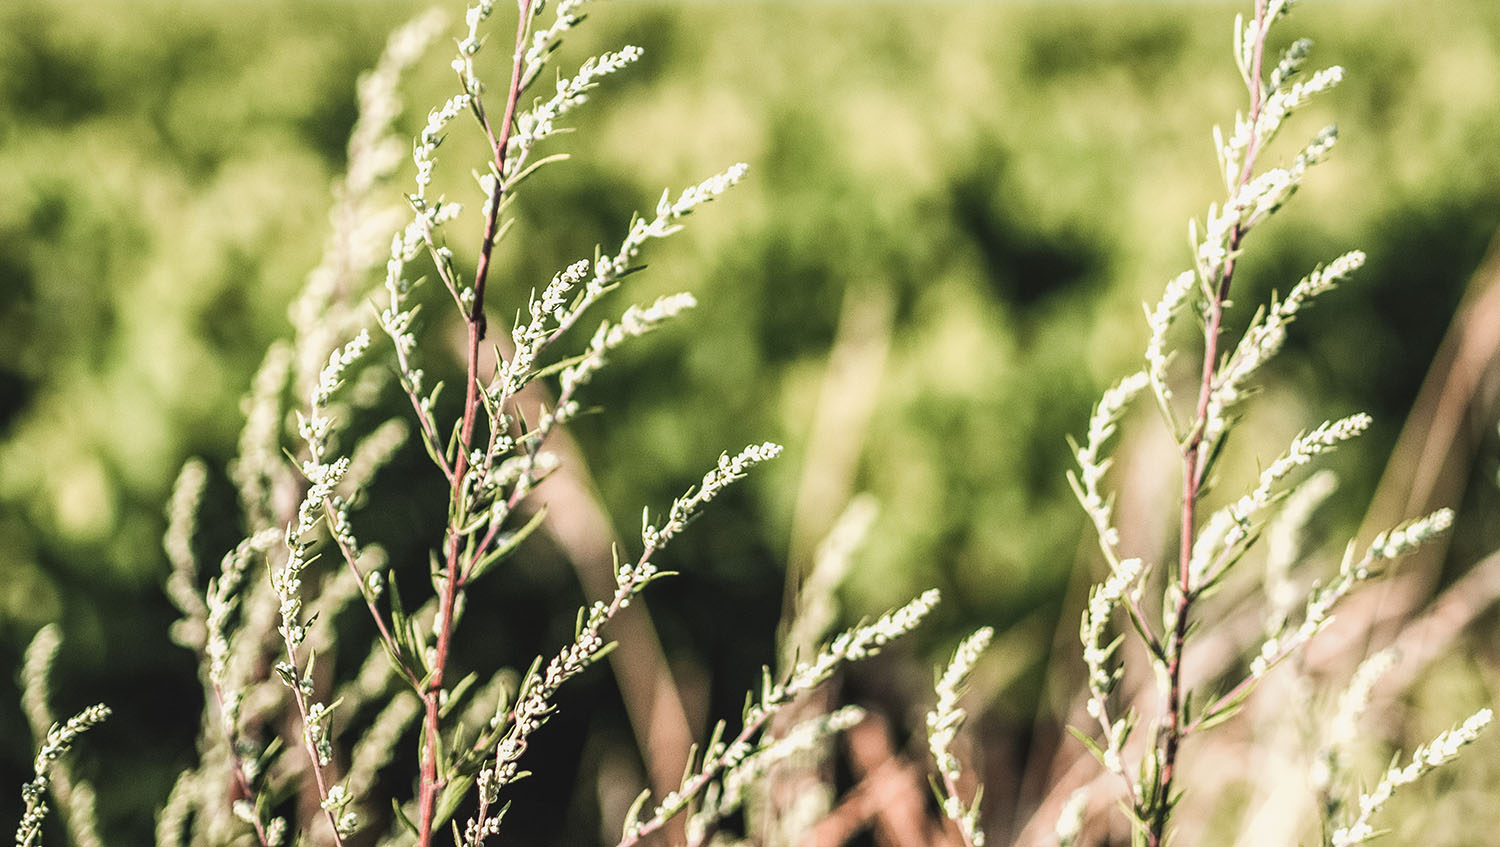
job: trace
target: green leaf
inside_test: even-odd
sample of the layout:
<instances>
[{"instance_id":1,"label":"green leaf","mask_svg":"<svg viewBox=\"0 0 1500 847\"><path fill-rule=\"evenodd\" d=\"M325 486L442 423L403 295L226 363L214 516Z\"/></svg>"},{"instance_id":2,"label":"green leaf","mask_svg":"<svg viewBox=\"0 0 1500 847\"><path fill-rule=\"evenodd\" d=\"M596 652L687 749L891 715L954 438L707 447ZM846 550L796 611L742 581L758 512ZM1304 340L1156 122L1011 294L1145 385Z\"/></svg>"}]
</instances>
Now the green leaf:
<instances>
[{"instance_id":1,"label":"green leaf","mask_svg":"<svg viewBox=\"0 0 1500 847\"><path fill-rule=\"evenodd\" d=\"M459 775L452 778L445 787L439 799L435 813L434 826L440 826L447 823L453 816L475 782L477 777L473 775Z\"/></svg>"},{"instance_id":2,"label":"green leaf","mask_svg":"<svg viewBox=\"0 0 1500 847\"><path fill-rule=\"evenodd\" d=\"M483 575L496 564L511 554L540 526L546 515L547 507L543 506L519 529L509 533L502 534L497 541L495 548L474 561L466 580L472 581Z\"/></svg>"},{"instance_id":3,"label":"green leaf","mask_svg":"<svg viewBox=\"0 0 1500 847\"><path fill-rule=\"evenodd\" d=\"M630 806L625 816L622 831L622 840L629 837L632 828L639 823L641 813L650 796L650 789L646 788L640 792Z\"/></svg>"},{"instance_id":4,"label":"green leaf","mask_svg":"<svg viewBox=\"0 0 1500 847\"><path fill-rule=\"evenodd\" d=\"M1238 419L1236 415L1226 414L1225 423L1221 434L1208 445L1208 452L1202 464L1203 471L1202 475L1203 481L1199 488L1199 497L1200 501L1213 487L1213 471L1222 452Z\"/></svg>"},{"instance_id":5,"label":"green leaf","mask_svg":"<svg viewBox=\"0 0 1500 847\"><path fill-rule=\"evenodd\" d=\"M392 797L391 804L395 819L415 837L419 836L418 828L406 815L402 809L399 801Z\"/></svg>"},{"instance_id":6,"label":"green leaf","mask_svg":"<svg viewBox=\"0 0 1500 847\"><path fill-rule=\"evenodd\" d=\"M544 157L536 161L511 178L508 184L508 190L513 189L545 165L568 160L570 156L564 152Z\"/></svg>"},{"instance_id":7,"label":"green leaf","mask_svg":"<svg viewBox=\"0 0 1500 847\"><path fill-rule=\"evenodd\" d=\"M927 778L930 790L937 801L940 809L945 805L945 792L936 775L929 772Z\"/></svg>"},{"instance_id":8,"label":"green leaf","mask_svg":"<svg viewBox=\"0 0 1500 847\"><path fill-rule=\"evenodd\" d=\"M723 738L727 728L726 724L722 719L715 724L708 743L704 750L705 757L716 757L720 755L724 748Z\"/></svg>"},{"instance_id":9,"label":"green leaf","mask_svg":"<svg viewBox=\"0 0 1500 847\"><path fill-rule=\"evenodd\" d=\"M523 676L515 698L516 703L524 701L539 678L543 664L542 656L536 656Z\"/></svg>"},{"instance_id":10,"label":"green leaf","mask_svg":"<svg viewBox=\"0 0 1500 847\"><path fill-rule=\"evenodd\" d=\"M387 577L387 592L390 607L392 624L391 631L397 653L392 657L400 667L410 669L414 663L413 659L417 658L413 635L412 623L406 612L400 593L395 571L390 571Z\"/></svg>"},{"instance_id":11,"label":"green leaf","mask_svg":"<svg viewBox=\"0 0 1500 847\"><path fill-rule=\"evenodd\" d=\"M489 516L489 512L486 510L471 516L468 522L464 524L459 528L458 533L459 537L466 537L471 535L483 527L488 523Z\"/></svg>"},{"instance_id":12,"label":"green leaf","mask_svg":"<svg viewBox=\"0 0 1500 847\"><path fill-rule=\"evenodd\" d=\"M696 774L700 749L696 743L690 744L684 766L683 774L680 781L685 784Z\"/></svg>"},{"instance_id":13,"label":"green leaf","mask_svg":"<svg viewBox=\"0 0 1500 847\"><path fill-rule=\"evenodd\" d=\"M1209 708L1199 719L1196 730L1204 730L1220 724L1234 717L1240 710L1250 695L1257 686L1253 682L1245 686L1230 699L1212 704Z\"/></svg>"},{"instance_id":14,"label":"green leaf","mask_svg":"<svg viewBox=\"0 0 1500 847\"><path fill-rule=\"evenodd\" d=\"M498 244L502 242L508 233L514 223L514 218L508 217L504 217L501 222L497 231L494 237L493 243ZM502 200L500 206L497 210L497 214L503 213L513 200L513 195L508 194Z\"/></svg>"},{"instance_id":15,"label":"green leaf","mask_svg":"<svg viewBox=\"0 0 1500 847\"><path fill-rule=\"evenodd\" d=\"M1138 617L1131 604L1123 604L1125 616L1136 632L1142 639L1147 649L1157 660L1165 662L1164 649L1160 640L1150 629L1148 622ZM1145 578L1147 570L1143 568L1141 579Z\"/></svg>"},{"instance_id":16,"label":"green leaf","mask_svg":"<svg viewBox=\"0 0 1500 847\"><path fill-rule=\"evenodd\" d=\"M582 361L586 357L583 353L575 356L565 358L539 369L533 371L530 378L533 380L544 378L560 372L565 369L573 366Z\"/></svg>"},{"instance_id":17,"label":"green leaf","mask_svg":"<svg viewBox=\"0 0 1500 847\"><path fill-rule=\"evenodd\" d=\"M451 430L449 438L445 448L444 453L447 463L451 467L456 461L457 455L457 451L461 442L462 420L455 420Z\"/></svg>"},{"instance_id":18,"label":"green leaf","mask_svg":"<svg viewBox=\"0 0 1500 847\"><path fill-rule=\"evenodd\" d=\"M477 680L477 673L471 672L450 689L446 702L440 709L439 716L443 719L460 703Z\"/></svg>"},{"instance_id":19,"label":"green leaf","mask_svg":"<svg viewBox=\"0 0 1500 847\"><path fill-rule=\"evenodd\" d=\"M1085 747L1099 762L1101 766L1105 765L1106 752L1092 736L1077 728L1072 726L1065 727L1070 734L1082 743Z\"/></svg>"}]
</instances>

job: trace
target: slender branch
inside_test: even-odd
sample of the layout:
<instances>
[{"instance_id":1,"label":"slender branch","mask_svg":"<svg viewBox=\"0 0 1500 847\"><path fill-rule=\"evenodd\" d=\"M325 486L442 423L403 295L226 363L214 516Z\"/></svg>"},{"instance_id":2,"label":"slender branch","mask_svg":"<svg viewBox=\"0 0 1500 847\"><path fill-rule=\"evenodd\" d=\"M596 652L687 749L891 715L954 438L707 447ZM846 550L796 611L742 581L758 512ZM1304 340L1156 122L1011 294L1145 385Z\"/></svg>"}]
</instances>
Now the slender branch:
<instances>
[{"instance_id":1,"label":"slender branch","mask_svg":"<svg viewBox=\"0 0 1500 847\"><path fill-rule=\"evenodd\" d=\"M253 803L255 796L251 783L245 771L238 747L240 739L235 727L229 724L227 716L225 697L220 685L214 682L211 686L218 708L218 712L225 725L224 730L229 749L230 766L236 785L244 800ZM262 847L270 847L271 843L265 826L258 813L249 816L258 842Z\"/></svg>"},{"instance_id":2,"label":"slender branch","mask_svg":"<svg viewBox=\"0 0 1500 847\"><path fill-rule=\"evenodd\" d=\"M334 844L338 847L344 847L337 814L327 803L329 796L329 787L312 729L315 722L309 720L310 712L307 700L308 696L302 688L302 668L297 664L296 653L291 639L284 639L284 645L287 665L293 678L287 682L300 719L302 737L322 809L329 823Z\"/></svg>"},{"instance_id":3,"label":"slender branch","mask_svg":"<svg viewBox=\"0 0 1500 847\"><path fill-rule=\"evenodd\" d=\"M496 171L486 207L484 233L474 279L472 304L467 319L467 352L465 401L459 439L453 466L451 499L453 516L447 531L445 568L439 595L437 644L427 689L421 695L424 702L424 744L420 772L418 844L422 847L431 847L437 796L443 787L438 774L438 752L440 699L452 636L455 606L461 573L462 532L467 494L470 450L479 409L479 379L480 343L485 334L484 292L501 213L500 208L506 186L503 177L505 159L522 85L526 38L532 18L532 0L520 0L513 63L504 116L497 138L484 123L491 142Z\"/></svg>"},{"instance_id":4,"label":"slender branch","mask_svg":"<svg viewBox=\"0 0 1500 847\"><path fill-rule=\"evenodd\" d=\"M1196 508L1208 467L1204 444L1210 402L1218 364L1218 346L1224 312L1236 268L1236 257L1246 230L1242 222L1235 222L1228 236L1227 247L1208 308L1205 330L1203 363L1194 425L1183 453L1183 484L1179 558L1172 629L1166 644L1168 688L1166 707L1168 725L1159 751L1161 756L1156 799L1147 834L1148 847L1160 847L1164 842L1167 821L1170 815L1175 767L1180 745L1187 732L1183 722L1182 655L1197 589L1191 580L1191 562L1196 533ZM1255 11L1256 36L1247 86L1251 97L1249 120L1251 128L1257 127L1263 105L1262 71L1267 21L1267 0L1257 0ZM1260 146L1257 132L1252 131L1239 176L1230 198L1249 183Z\"/></svg>"},{"instance_id":5,"label":"slender branch","mask_svg":"<svg viewBox=\"0 0 1500 847\"><path fill-rule=\"evenodd\" d=\"M659 548L648 544L634 565L624 572L638 576L626 582L618 582L608 605L594 613L580 636L551 660L541 678L519 698L505 719L511 729L495 747L492 767L481 777L486 777L480 791L478 812L467 828L465 844L480 847L498 825L498 819L490 817L491 808L501 788L518 778L517 763L528 748L530 735L543 724L552 708L550 701L562 684L584 670L603 646L603 642L598 640L598 630L616 616L640 591L656 572L651 561Z\"/></svg>"},{"instance_id":6,"label":"slender branch","mask_svg":"<svg viewBox=\"0 0 1500 847\"><path fill-rule=\"evenodd\" d=\"M705 763L698 773L686 780L675 795L684 802L696 796L723 770L728 762L722 755ZM725 748L730 751L749 749L751 741L776 712L764 711L746 723L739 734ZM637 828L625 834L616 847L633 847L643 839L661 829L671 818L673 814L657 814Z\"/></svg>"},{"instance_id":7,"label":"slender branch","mask_svg":"<svg viewBox=\"0 0 1500 847\"><path fill-rule=\"evenodd\" d=\"M418 422L422 438L428 447L429 454L450 485L454 485L455 475L442 450L442 442L434 425L431 409L424 408L421 396L409 386L403 377L401 381L402 393L406 395L412 407ZM406 353L399 344L394 345L400 369L400 374L404 375L412 370Z\"/></svg>"},{"instance_id":8,"label":"slender branch","mask_svg":"<svg viewBox=\"0 0 1500 847\"><path fill-rule=\"evenodd\" d=\"M378 634L389 654L394 657L402 655L393 634L387 625L383 616L375 606L374 599L367 582L367 575L358 566L356 553L340 530L343 520L330 496L323 499L325 514L329 516L330 534L342 557L355 578L359 587L359 592L377 628ZM409 666L402 661L399 668L406 680L415 688L420 687L420 680Z\"/></svg>"}]
</instances>

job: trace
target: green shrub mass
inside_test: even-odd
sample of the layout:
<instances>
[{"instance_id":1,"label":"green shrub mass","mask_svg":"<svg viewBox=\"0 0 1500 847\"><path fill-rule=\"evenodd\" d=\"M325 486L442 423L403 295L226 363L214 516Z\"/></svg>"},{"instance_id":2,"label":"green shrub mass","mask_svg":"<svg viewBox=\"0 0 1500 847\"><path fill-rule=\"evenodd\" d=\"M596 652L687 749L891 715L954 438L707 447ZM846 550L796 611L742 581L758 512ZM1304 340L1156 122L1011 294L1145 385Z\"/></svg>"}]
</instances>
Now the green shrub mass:
<instances>
[{"instance_id":1,"label":"green shrub mass","mask_svg":"<svg viewBox=\"0 0 1500 847\"><path fill-rule=\"evenodd\" d=\"M683 235L653 247L628 302L690 288L700 303L689 318L619 351L586 402L603 410L572 425L618 535L634 538L641 504L669 504L727 446L776 440L788 449L657 561L684 575L653 585L650 606L669 658L696 686L706 715L732 714L774 647L788 560L803 564L851 494L871 492L881 511L840 595L850 623L938 585L947 599L908 647L848 681L851 691L905 723L931 682L930 665L979 622L1000 633L980 685L985 718L975 725L991 776L1019 765L1032 723L1057 723L1057 686L1081 679L1072 632L1090 575L1091 531L1067 487L1068 433L1079 435L1103 389L1137 365L1148 331L1140 312L1189 261L1183 224L1222 192L1206 127L1242 109L1243 89L1227 62L1230 14L1222 2L599 3L562 51L559 68L631 42L645 57L569 120L578 130L557 144L573 161L540 173L511 209L518 222L491 270L491 322L506 329L527 295L596 244L616 244L631 212L741 160L752 176ZM66 634L54 698L66 713L102 699L115 715L85 741L74 769L95 779L106 843L145 844L175 773L191 760L201 701L192 655L169 641L163 506L183 460L198 455L212 467L195 549L210 564L242 538L226 463L236 454L243 395L327 237L331 182L343 169L357 74L374 63L389 31L420 8L397 2L278 0L256 3L7 0L0 14L0 663L13 668L37 627L58 620ZM1347 67L1345 83L1291 120L1297 140L1337 119L1340 150L1261 233L1236 282L1230 333L1317 263L1357 246L1370 256L1348 295L1303 313L1224 458L1245 479L1310 423L1368 410L1376 422L1364 440L1331 459L1342 480L1328 538L1352 535L1450 320L1500 221L1500 3L1488 0L1320 2L1297 9L1296 29L1317 43L1317 62ZM514 811L512 844L563 832L554 843L590 843L601 827L591 773L607 750L633 744L622 719L582 708L616 698L608 673L585 677L532 755L556 765L517 789L552 805ZM566 639L582 592L559 551L544 542L522 551L489 618L466 622L497 662L519 667ZM420 558L442 519L405 501L445 493L415 441L380 473L383 487L418 498L374 497L360 517L397 557ZM1465 564L1500 545L1488 439L1449 556ZM33 757L14 679L0 687L0 786L26 783ZM403 87L402 136L412 136L454 87L446 60L426 60ZM427 327L430 367L462 373L462 326L435 305ZM444 145L443 191L469 195L481 141L465 130ZM1438 830L1450 844L1487 844L1496 808L1460 791L1471 832ZM1441 666L1419 704L1485 685L1463 664ZM448 236L468 277L479 220L476 203ZM500 92L509 57L504 24L480 59ZM1138 468L1128 484L1172 496L1178 467L1169 451L1159 478ZM1462 790L1495 794L1494 767L1455 768ZM852 350L853 371L830 370L830 350ZM4 790L0 821L21 816L14 791ZM1409 729L1429 739L1451 713Z\"/></svg>"}]
</instances>

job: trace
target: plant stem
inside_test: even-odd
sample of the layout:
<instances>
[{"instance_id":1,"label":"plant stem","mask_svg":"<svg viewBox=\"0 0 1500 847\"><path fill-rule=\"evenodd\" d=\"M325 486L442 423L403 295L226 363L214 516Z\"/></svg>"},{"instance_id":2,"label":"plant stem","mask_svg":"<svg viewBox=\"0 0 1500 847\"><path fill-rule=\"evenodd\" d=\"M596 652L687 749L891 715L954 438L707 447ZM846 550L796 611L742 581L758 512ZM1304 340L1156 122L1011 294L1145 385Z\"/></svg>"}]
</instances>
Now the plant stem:
<instances>
[{"instance_id":1,"label":"plant stem","mask_svg":"<svg viewBox=\"0 0 1500 847\"><path fill-rule=\"evenodd\" d=\"M333 843L338 847L343 847L343 840L339 831L338 818L334 810L326 805L329 795L329 781L326 777L312 733L312 724L309 720L310 709L299 677L290 687L293 701L297 709L300 721L304 746L309 758L309 765L314 778L320 804L330 826ZM296 654L291 642L287 641L285 645L288 666L300 677L301 671L296 662Z\"/></svg>"},{"instance_id":2,"label":"plant stem","mask_svg":"<svg viewBox=\"0 0 1500 847\"><path fill-rule=\"evenodd\" d=\"M256 798L252 785L244 769L238 746L240 742L238 731L225 720L225 733L230 752L230 764L233 778L240 795L237 799L242 799L254 805ZM258 812L250 817L250 821L255 831L257 842L262 847L269 847L270 843L268 834ZM220 719L224 719L226 714L224 693L219 684L213 682L212 687Z\"/></svg>"},{"instance_id":3,"label":"plant stem","mask_svg":"<svg viewBox=\"0 0 1500 847\"><path fill-rule=\"evenodd\" d=\"M1166 707L1168 725L1159 743L1160 767L1147 838L1148 847L1162 847L1171 810L1175 768L1180 746L1190 728L1184 724L1184 694L1182 686L1182 659L1197 587L1192 584L1191 564L1196 532L1196 507L1209 466L1204 453L1204 437L1219 359L1218 346L1225 306L1230 292L1238 254L1245 231L1243 223L1235 223L1228 236L1227 248L1207 310L1204 334L1204 353L1195 420L1183 452L1183 486L1179 554L1173 631L1167 636L1166 655L1168 688ZM1262 66L1265 42L1267 0L1257 0L1255 10L1256 35L1248 83L1251 100L1249 118L1251 126L1257 128L1263 105ZM1260 146L1256 131L1252 129L1242 168L1229 200L1249 183Z\"/></svg>"},{"instance_id":4,"label":"plant stem","mask_svg":"<svg viewBox=\"0 0 1500 847\"><path fill-rule=\"evenodd\" d=\"M431 847L437 797L444 786L438 775L439 716L441 695L452 635L455 604L461 581L462 527L467 518L464 507L469 461L479 407L479 345L485 334L484 291L499 223L501 202L505 191L504 166L522 83L526 40L532 16L532 0L520 0L513 62L504 115L498 136L484 123L491 145L495 169L493 186L487 202L483 239L476 266L472 305L466 319L468 334L465 401L459 439L453 466L451 497L452 517L446 532L445 569L438 595L438 633L431 673L425 691L421 692L424 708L424 744L420 772L418 844L422 847Z\"/></svg>"},{"instance_id":5,"label":"plant stem","mask_svg":"<svg viewBox=\"0 0 1500 847\"><path fill-rule=\"evenodd\" d=\"M775 713L774 709L763 711L745 724L740 733L726 745L723 755L704 763L695 775L685 780L673 799L684 806L699 794L729 762L728 756L738 750L748 750L751 741ZM634 847L643 839L659 830L680 810L681 806L675 808L664 805L653 817L625 835L618 843L616 847Z\"/></svg>"},{"instance_id":6,"label":"plant stem","mask_svg":"<svg viewBox=\"0 0 1500 847\"><path fill-rule=\"evenodd\" d=\"M379 638L391 656L400 656L401 652L393 635L374 603L374 597L367 584L367 575L358 567L356 551L350 548L338 531L334 516L337 512L332 497L324 497L323 504L325 514L329 516L329 524L332 538L348 568L353 574L359 587L359 592L376 626ZM415 688L421 684L409 664L401 662L398 669L405 679Z\"/></svg>"}]
</instances>

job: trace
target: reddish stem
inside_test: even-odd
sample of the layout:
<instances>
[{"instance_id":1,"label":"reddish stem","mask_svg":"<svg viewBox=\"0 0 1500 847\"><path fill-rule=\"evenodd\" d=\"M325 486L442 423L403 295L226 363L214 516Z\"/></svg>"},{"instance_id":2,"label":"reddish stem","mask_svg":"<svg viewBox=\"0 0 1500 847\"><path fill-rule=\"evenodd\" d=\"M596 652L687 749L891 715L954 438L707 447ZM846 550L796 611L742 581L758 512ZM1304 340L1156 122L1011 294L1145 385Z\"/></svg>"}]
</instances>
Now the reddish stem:
<instances>
[{"instance_id":1,"label":"reddish stem","mask_svg":"<svg viewBox=\"0 0 1500 847\"><path fill-rule=\"evenodd\" d=\"M468 336L465 403L452 477L451 502L457 508L466 500L465 487L478 412L480 343L485 334L484 300L485 286L500 219L500 208L505 188L504 165L521 89L526 37L531 19L532 0L522 0L519 11L513 63L504 116L498 137L486 126L492 149L496 173L486 212L483 240L476 266L472 306L466 318ZM418 844L422 847L431 847L437 798L444 786L438 775L439 712L441 696L452 637L455 604L461 576L462 525L466 520L465 509L454 508L452 521L447 529L444 575L438 596L438 632L432 667L425 691L421 693L424 706L424 746L420 770Z\"/></svg>"},{"instance_id":2,"label":"reddish stem","mask_svg":"<svg viewBox=\"0 0 1500 847\"><path fill-rule=\"evenodd\" d=\"M373 595L367 585L367 575L358 567L355 551L347 546L338 531L331 531L332 538L346 564L359 584L359 592L377 628L378 634L383 644L392 656L400 656L401 652L393 635L374 603ZM420 683L409 666L403 662L399 668L406 679L415 689ZM335 507L331 497L324 497L324 513L329 516L330 531L335 529L332 517L335 513Z\"/></svg>"},{"instance_id":3,"label":"reddish stem","mask_svg":"<svg viewBox=\"0 0 1500 847\"><path fill-rule=\"evenodd\" d=\"M1162 744L1158 788L1147 835L1148 847L1162 847L1170 814L1175 768L1180 746L1190 728L1183 725L1184 695L1182 684L1182 656L1196 590L1191 577L1191 561L1196 532L1196 508L1208 466L1203 459L1204 437L1218 363L1218 346L1225 305L1229 294L1245 229L1237 222L1230 231L1225 258L1218 274L1218 283L1209 305L1204 333L1205 346L1195 421L1183 453L1183 489L1174 627L1166 646L1168 689L1166 708L1168 723ZM1257 0L1255 14L1256 35L1248 83L1251 99L1249 120L1252 129L1234 194L1250 181L1258 149L1255 132L1262 109L1262 70L1266 6L1265 0Z\"/></svg>"},{"instance_id":4,"label":"reddish stem","mask_svg":"<svg viewBox=\"0 0 1500 847\"><path fill-rule=\"evenodd\" d=\"M228 723L223 691L218 683L213 683L212 687L220 717L224 719L226 739L231 752L230 759L232 775L240 794L239 798L254 805L256 796L244 768L239 749L239 735L235 727ZM260 815L260 810L256 809L254 814L249 817L256 834L257 842L264 847L269 847L270 843L268 834Z\"/></svg>"},{"instance_id":5,"label":"reddish stem","mask_svg":"<svg viewBox=\"0 0 1500 847\"><path fill-rule=\"evenodd\" d=\"M311 736L308 706L298 679L290 686L301 724L304 746L309 757L309 766L314 778L320 804L329 798L329 784ZM338 820L333 809L324 807L323 812L330 825L332 839L335 847L343 847L343 839L339 833ZM285 645L287 661L296 675L302 672L297 666L295 654L291 642L287 641Z\"/></svg>"}]
</instances>

